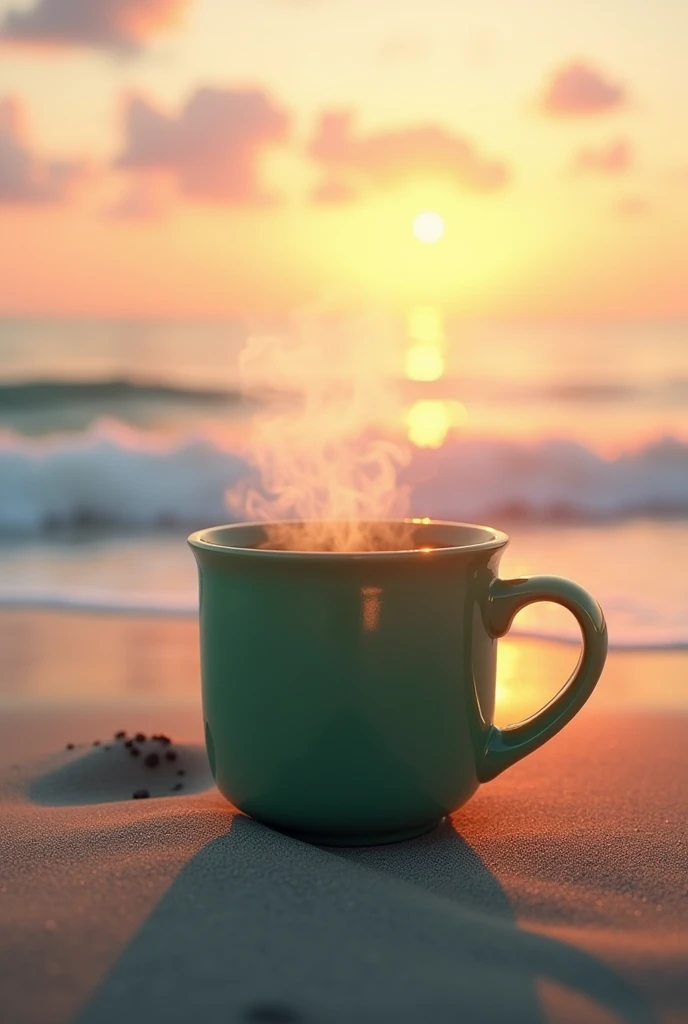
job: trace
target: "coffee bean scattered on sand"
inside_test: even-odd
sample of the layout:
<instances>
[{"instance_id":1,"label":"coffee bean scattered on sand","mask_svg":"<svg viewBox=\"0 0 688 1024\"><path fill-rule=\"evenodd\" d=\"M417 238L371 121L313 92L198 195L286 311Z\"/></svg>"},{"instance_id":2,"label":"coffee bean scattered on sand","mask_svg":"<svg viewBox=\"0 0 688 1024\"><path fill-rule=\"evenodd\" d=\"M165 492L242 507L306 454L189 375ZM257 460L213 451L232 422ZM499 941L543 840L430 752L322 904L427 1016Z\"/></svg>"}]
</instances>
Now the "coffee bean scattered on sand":
<instances>
[{"instance_id":1,"label":"coffee bean scattered on sand","mask_svg":"<svg viewBox=\"0 0 688 1024\"><path fill-rule=\"evenodd\" d=\"M163 733L146 735L144 732L129 733L125 730L119 730L113 734L116 743L103 743L99 738L90 742L93 748L99 747L108 752L118 748L129 753L132 758L141 758L141 767L146 769L161 768L160 781L164 784L165 774L163 768L174 765L176 777L181 778L187 775L186 769L177 766L180 759L180 752L172 748L172 739ZM152 795L146 787L135 790L132 794L132 799L145 799ZM177 781L168 791L178 793L186 787L183 781ZM72 751L80 745L71 742L66 744L66 749ZM151 743L158 743L158 751L150 749ZM183 762L183 751L181 757Z\"/></svg>"}]
</instances>

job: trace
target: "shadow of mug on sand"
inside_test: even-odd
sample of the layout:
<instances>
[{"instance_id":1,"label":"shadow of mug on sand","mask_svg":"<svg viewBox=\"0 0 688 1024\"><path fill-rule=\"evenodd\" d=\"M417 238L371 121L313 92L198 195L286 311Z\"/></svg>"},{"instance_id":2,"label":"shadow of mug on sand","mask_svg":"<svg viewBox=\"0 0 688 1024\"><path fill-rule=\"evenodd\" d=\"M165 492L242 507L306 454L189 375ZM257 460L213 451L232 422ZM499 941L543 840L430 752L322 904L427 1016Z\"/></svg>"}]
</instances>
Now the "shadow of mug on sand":
<instances>
[{"instance_id":1,"label":"shadow of mug on sand","mask_svg":"<svg viewBox=\"0 0 688 1024\"><path fill-rule=\"evenodd\" d=\"M545 1020L534 983L546 978L587 997L628 1024L650 1024L656 1019L637 991L599 960L573 947L519 928L501 885L466 842L447 823L420 839L391 846L336 851L305 845L238 814L227 834L208 843L183 869L78 1017L79 1024L102 1024L145 1021L172 1024L206 1019L229 1024L452 1024L456 1022L536 1024Z\"/></svg>"}]
</instances>

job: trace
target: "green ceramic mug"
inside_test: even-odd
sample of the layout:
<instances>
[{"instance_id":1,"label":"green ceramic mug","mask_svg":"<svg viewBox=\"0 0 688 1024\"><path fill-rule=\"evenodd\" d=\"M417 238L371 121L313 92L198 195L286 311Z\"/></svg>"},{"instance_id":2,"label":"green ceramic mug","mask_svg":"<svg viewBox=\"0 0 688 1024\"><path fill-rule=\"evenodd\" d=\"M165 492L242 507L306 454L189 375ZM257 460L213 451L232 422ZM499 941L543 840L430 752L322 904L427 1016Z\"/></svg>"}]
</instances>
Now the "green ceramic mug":
<instances>
[{"instance_id":1,"label":"green ceramic mug","mask_svg":"<svg viewBox=\"0 0 688 1024\"><path fill-rule=\"evenodd\" d=\"M203 704L208 757L217 786L234 806L268 825L322 845L360 845L386 843L421 835L469 799L479 786L543 744L567 724L589 698L603 670L607 648L606 626L599 604L578 584L551 575L499 580L498 563L509 538L503 533L484 526L427 521L387 523L407 549L354 553L264 550L266 524L241 524L202 530L188 538L199 567ZM535 601L552 601L570 609L580 625L584 644L578 666L560 693L537 714L517 725L500 730L493 725L497 639L506 633L517 611Z\"/></svg>"}]
</instances>

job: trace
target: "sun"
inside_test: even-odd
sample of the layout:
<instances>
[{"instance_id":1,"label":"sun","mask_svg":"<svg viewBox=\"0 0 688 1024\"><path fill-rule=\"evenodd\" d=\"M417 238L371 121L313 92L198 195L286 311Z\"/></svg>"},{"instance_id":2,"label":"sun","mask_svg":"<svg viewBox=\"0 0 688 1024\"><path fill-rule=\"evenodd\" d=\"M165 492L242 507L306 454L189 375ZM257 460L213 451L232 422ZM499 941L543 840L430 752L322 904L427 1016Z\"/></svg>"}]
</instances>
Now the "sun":
<instances>
[{"instance_id":1,"label":"sun","mask_svg":"<svg viewBox=\"0 0 688 1024\"><path fill-rule=\"evenodd\" d=\"M429 244L435 243L441 239L445 232L445 224L444 220L437 212L431 211L424 211L417 214L414 218L412 224L412 230L416 239L424 243Z\"/></svg>"}]
</instances>

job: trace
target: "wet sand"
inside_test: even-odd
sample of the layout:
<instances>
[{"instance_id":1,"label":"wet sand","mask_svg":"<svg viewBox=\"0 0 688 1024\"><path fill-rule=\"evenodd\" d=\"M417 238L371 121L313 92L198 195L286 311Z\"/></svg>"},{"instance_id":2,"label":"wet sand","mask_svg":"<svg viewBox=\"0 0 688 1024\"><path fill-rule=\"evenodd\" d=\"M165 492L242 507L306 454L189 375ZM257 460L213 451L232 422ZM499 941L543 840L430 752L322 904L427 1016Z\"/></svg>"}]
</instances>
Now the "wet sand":
<instances>
[{"instance_id":1,"label":"wet sand","mask_svg":"<svg viewBox=\"0 0 688 1024\"><path fill-rule=\"evenodd\" d=\"M613 653L597 692L578 718L547 746L480 790L474 800L430 836L396 846L344 851L309 847L233 812L210 783L201 744L196 624L193 620L8 610L0 612L0 991L8 1024L131 1021L187 1022L206 1016L229 1022L493 1022L680 1022L688 1014L688 654L677 652ZM566 645L514 640L501 644L499 720L504 723L534 711L561 684L577 655ZM121 730L170 734L177 758L149 769L133 760L112 735ZM138 783L151 787L151 799L130 799ZM144 755L165 746L146 739Z\"/></svg>"}]
</instances>

